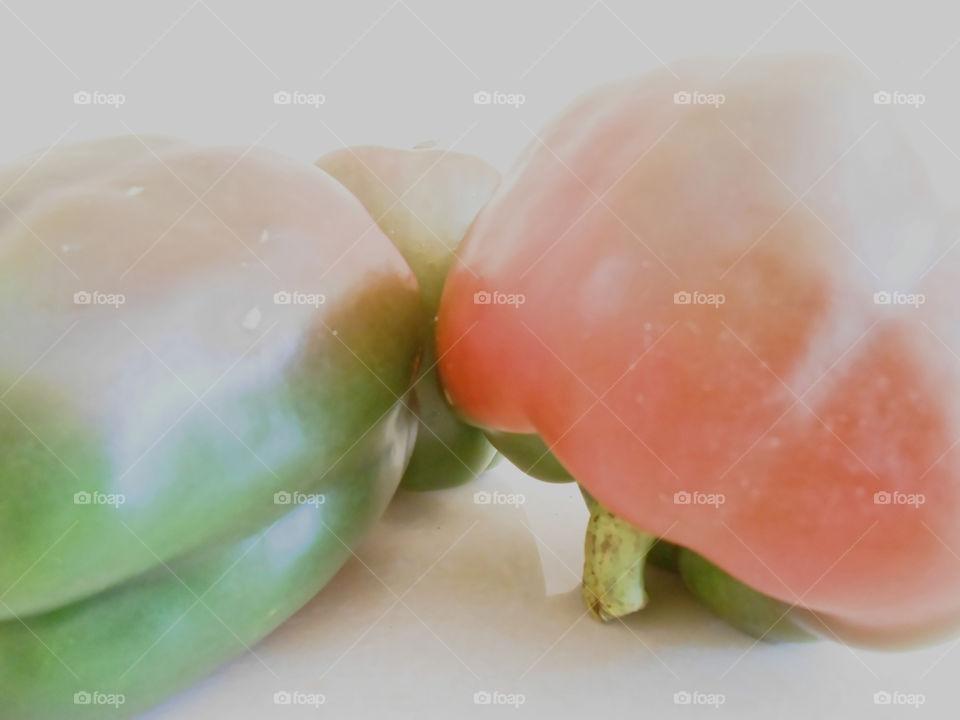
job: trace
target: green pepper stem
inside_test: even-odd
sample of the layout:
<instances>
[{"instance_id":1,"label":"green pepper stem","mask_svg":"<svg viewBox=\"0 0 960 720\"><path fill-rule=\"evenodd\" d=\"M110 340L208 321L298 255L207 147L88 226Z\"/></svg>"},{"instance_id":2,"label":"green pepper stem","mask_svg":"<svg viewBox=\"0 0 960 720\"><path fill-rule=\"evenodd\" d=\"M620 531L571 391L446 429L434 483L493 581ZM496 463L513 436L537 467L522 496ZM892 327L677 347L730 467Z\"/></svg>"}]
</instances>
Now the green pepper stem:
<instances>
[{"instance_id":1,"label":"green pepper stem","mask_svg":"<svg viewBox=\"0 0 960 720\"><path fill-rule=\"evenodd\" d=\"M626 615L643 608L648 600L644 585L644 570L647 553L656 541L656 536L636 528L613 514L584 492L584 497L591 512L586 532L583 580L583 598L589 612L598 619L606 621Z\"/></svg>"},{"instance_id":2,"label":"green pepper stem","mask_svg":"<svg viewBox=\"0 0 960 720\"><path fill-rule=\"evenodd\" d=\"M642 609L647 602L643 573L648 560L653 564L679 573L692 594L711 611L737 629L768 642L796 642L816 640L815 636L798 623L791 606L750 588L694 552L659 539L654 535L635 527L606 509L581 487L590 515L586 533L582 593L589 614L605 622Z\"/></svg>"}]
</instances>

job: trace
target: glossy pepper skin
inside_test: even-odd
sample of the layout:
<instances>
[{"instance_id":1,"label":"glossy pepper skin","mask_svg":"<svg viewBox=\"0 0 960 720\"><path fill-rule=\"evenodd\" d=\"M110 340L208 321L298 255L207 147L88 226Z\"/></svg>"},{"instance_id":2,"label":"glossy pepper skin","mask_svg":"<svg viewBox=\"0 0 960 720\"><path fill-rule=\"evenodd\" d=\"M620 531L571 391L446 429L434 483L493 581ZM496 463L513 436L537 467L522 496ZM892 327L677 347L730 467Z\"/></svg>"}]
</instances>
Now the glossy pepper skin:
<instances>
[{"instance_id":1,"label":"glossy pepper skin","mask_svg":"<svg viewBox=\"0 0 960 720\"><path fill-rule=\"evenodd\" d=\"M324 585L384 508L400 480L415 438L416 420L403 404L420 355L425 329L416 282L406 263L353 196L321 171L260 150L200 149L172 139L124 137L51 150L0 171L0 441L0 691L5 719L128 717L178 691L269 633ZM82 704L83 692L125 696L123 705Z\"/></svg>"},{"instance_id":2,"label":"glossy pepper skin","mask_svg":"<svg viewBox=\"0 0 960 720\"><path fill-rule=\"evenodd\" d=\"M496 452L480 430L463 422L447 402L436 371L436 354L433 331L444 282L455 257L456 249L476 215L493 194L501 177L496 169L473 155L430 148L403 150L372 146L360 146L338 150L323 157L316 163L354 193L405 258L417 277L424 304L425 318L432 331L425 345L420 372L414 384L413 408L421 423L415 447L400 488L418 491L452 487L470 481L490 465Z\"/></svg>"},{"instance_id":3,"label":"glossy pepper skin","mask_svg":"<svg viewBox=\"0 0 960 720\"><path fill-rule=\"evenodd\" d=\"M537 435L599 505L634 528L700 555L706 562L678 563L696 593L711 593L728 578L776 604L813 632L871 644L922 638L955 626L960 614L960 401L956 293L958 265L937 199L890 106L878 104L859 70L831 57L782 57L716 65L699 61L676 68L682 81L665 72L600 88L575 102L525 152L470 230L445 288L437 331L441 376L454 403L477 425L503 432ZM523 304L476 304L477 292L525 295ZM751 633L762 635L738 607L711 606Z\"/></svg>"}]
</instances>

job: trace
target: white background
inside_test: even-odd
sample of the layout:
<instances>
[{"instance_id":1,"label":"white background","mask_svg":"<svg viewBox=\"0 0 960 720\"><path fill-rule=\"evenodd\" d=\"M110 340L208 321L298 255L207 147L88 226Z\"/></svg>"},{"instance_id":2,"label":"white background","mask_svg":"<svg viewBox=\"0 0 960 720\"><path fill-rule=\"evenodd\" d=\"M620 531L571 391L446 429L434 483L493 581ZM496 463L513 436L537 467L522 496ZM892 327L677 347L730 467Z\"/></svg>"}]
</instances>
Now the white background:
<instances>
[{"instance_id":1,"label":"white background","mask_svg":"<svg viewBox=\"0 0 960 720\"><path fill-rule=\"evenodd\" d=\"M0 87L3 107L0 159L8 160L45 146L126 132L172 134L206 144L261 145L309 161L343 144L374 143L410 147L425 140L481 155L504 171L536 130L579 93L597 83L658 68L689 56L725 55L729 64L746 55L807 49L852 55L881 86L927 96L921 109L903 108L902 117L948 205L955 207L960 178L960 6L947 2L846 2L815 0L660 2L621 0L295 2L245 3L222 0L43 2L0 0ZM539 484L502 465L472 487L425 496L400 496L355 559L311 604L255 650L149 715L152 720L285 717L575 717L617 713L623 717L956 717L959 652L953 644L901 654L872 653L828 643L806 646L759 645L713 619L687 596L672 577L655 576L650 608L625 623L602 626L583 616L577 587L585 513L574 489ZM271 700L278 688L324 694L323 708L277 708ZM476 505L472 493L479 489L524 493L522 507ZM924 693L920 709L874 705L875 691ZM124 94L122 107L76 106L72 95L81 90ZM322 107L274 105L273 94L280 90L324 94ZM524 94L520 108L473 104L476 90ZM724 694L721 708L674 705L675 691ZM522 693L522 707L474 705L474 692Z\"/></svg>"}]
</instances>

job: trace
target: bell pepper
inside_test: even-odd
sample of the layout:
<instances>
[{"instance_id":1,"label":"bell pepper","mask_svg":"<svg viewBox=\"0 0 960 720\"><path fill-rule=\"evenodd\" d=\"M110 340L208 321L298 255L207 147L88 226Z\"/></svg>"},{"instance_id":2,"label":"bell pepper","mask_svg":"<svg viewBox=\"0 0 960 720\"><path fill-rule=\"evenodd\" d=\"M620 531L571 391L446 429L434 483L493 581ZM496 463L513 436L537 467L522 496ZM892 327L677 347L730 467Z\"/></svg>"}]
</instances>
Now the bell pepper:
<instances>
[{"instance_id":1,"label":"bell pepper","mask_svg":"<svg viewBox=\"0 0 960 720\"><path fill-rule=\"evenodd\" d=\"M825 636L872 644L922 640L955 626L960 614L960 399L955 291L960 266L928 176L888 106L856 67L829 57L743 59L721 78L716 63L692 62L667 72L627 80L588 92L539 134L509 173L462 243L443 295L437 331L441 378L457 408L476 425L545 447L593 499L585 563L585 599L601 618L619 616L643 607L642 566L649 551L664 542L659 562L677 566L693 592L734 625L765 639Z\"/></svg>"},{"instance_id":2,"label":"bell pepper","mask_svg":"<svg viewBox=\"0 0 960 720\"><path fill-rule=\"evenodd\" d=\"M25 719L126 717L159 702L260 640L322 588L383 510L399 483L413 444L417 422L405 405L426 331L416 280L403 259L353 196L323 172L262 150L202 149L172 139L124 137L49 150L0 171L0 673L3 718Z\"/></svg>"},{"instance_id":3,"label":"bell pepper","mask_svg":"<svg viewBox=\"0 0 960 720\"><path fill-rule=\"evenodd\" d=\"M421 368L413 386L412 405L421 423L414 450L400 488L418 491L458 486L472 479L489 466L496 452L480 430L462 422L446 400L437 375L433 329L445 279L454 259L456 249L477 212L488 201L499 182L499 171L473 155L425 147L407 151L369 145L338 150L319 159L316 164L353 192L406 259L417 278L424 303L425 321L432 328L424 347Z\"/></svg>"}]
</instances>

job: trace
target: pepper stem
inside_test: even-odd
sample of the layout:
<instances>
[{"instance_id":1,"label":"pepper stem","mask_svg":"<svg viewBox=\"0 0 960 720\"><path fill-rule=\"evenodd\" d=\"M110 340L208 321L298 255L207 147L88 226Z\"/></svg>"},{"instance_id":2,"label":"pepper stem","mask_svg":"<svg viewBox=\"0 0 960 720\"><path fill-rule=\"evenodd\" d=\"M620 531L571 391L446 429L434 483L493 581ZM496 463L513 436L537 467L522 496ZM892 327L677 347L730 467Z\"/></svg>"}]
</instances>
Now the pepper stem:
<instances>
[{"instance_id":1,"label":"pepper stem","mask_svg":"<svg viewBox=\"0 0 960 720\"><path fill-rule=\"evenodd\" d=\"M616 516L583 491L590 514L585 540L585 553L582 590L585 604L590 614L603 621L608 621L631 613L643 608L648 600L644 585L644 570L647 553L657 540L656 536L638 529Z\"/></svg>"}]
</instances>

